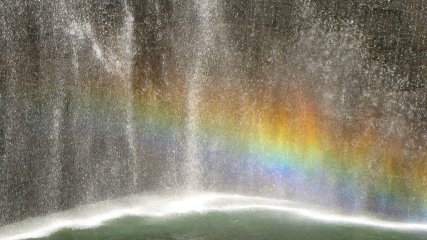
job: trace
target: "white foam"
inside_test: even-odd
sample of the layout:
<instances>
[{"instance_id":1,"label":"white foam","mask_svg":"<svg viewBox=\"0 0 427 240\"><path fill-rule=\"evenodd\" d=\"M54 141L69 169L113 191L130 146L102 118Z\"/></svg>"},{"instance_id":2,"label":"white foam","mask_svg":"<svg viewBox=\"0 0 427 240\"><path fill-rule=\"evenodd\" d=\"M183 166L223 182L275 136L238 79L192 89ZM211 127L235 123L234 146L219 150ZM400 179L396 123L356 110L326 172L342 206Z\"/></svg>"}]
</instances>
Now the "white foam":
<instances>
[{"instance_id":1,"label":"white foam","mask_svg":"<svg viewBox=\"0 0 427 240\"><path fill-rule=\"evenodd\" d=\"M237 195L213 193L194 193L182 196L158 195L154 195L132 196L110 201L105 201L90 205L83 206L70 210L53 214L47 216L28 219L21 222L1 227L0 230L0 239L5 240L15 240L44 237L64 228L82 229L95 227L100 225L106 221L126 216L165 217L174 215L220 211L222 212L233 211L263 210L278 211L285 212L316 221L339 224L356 225L391 229L403 231L423 231L427 232L427 223L413 223L386 221L361 216L357 217L332 214L320 210L305 208L293 202L283 200Z\"/></svg>"}]
</instances>

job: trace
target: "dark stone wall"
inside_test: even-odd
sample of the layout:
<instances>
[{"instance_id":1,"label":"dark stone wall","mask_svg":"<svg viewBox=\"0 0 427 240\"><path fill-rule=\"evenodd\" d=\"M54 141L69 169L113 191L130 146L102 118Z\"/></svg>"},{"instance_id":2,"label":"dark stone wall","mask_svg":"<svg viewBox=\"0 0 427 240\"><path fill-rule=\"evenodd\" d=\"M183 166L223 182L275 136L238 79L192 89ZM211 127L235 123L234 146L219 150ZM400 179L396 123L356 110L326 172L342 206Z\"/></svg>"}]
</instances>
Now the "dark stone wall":
<instances>
[{"instance_id":1,"label":"dark stone wall","mask_svg":"<svg viewBox=\"0 0 427 240\"><path fill-rule=\"evenodd\" d=\"M121 110L110 109L94 113L78 108L82 96L88 92L84 85L94 84L108 78L108 74L92 56L92 50L88 42L78 49L81 86L75 80L72 64L72 41L59 31L50 17L55 15L54 2L39 5L36 1L11 1L12 3L0 3L0 45L3 52L0 57L0 225L49 212L70 208L79 204L122 195L136 191L153 190L165 187L162 177L179 168L182 133L178 133L168 146L159 146L155 140L164 140L161 135L153 132L148 140L140 135L144 175L136 190L128 188L130 166L124 163L116 177L103 178L103 173L91 174L100 170L108 171L109 164L115 160L108 161L108 146L116 146L122 156L128 156L123 135L123 126L115 127L108 124L116 120L122 124ZM240 76L245 75L249 79L235 84L242 84L242 92L259 87L275 88L260 80L265 76L274 73L280 63L290 63L301 33L315 23L326 29L344 28L348 22L353 22L360 30L366 48L369 64L383 65L396 72L393 78L384 77L379 87L368 89L361 83L353 95L361 94L358 88L394 94L397 100L402 102L402 110L419 142L427 142L425 131L427 124L427 50L426 5L425 0L368 1L316 0L311 1L297 0L222 0L220 4L224 37L216 41L230 48L235 62L225 67L220 55L209 62L213 75L228 71ZM132 88L136 98L142 97L148 89L165 89L172 84L172 80L184 72L182 61L189 61L176 49L187 43L190 50L194 26L198 24L191 1L151 0L136 0L129 3L134 19L134 34L135 54L133 59ZM101 43L107 44L123 23L123 2L118 0L88 2L84 1L72 1L76 16L82 16L94 26L94 32ZM59 97L61 100L58 143L59 162L51 166L52 153L50 147L54 141L49 130L53 124L51 111ZM160 105L172 100L169 95L152 96ZM310 18L301 13L303 5L308 3L313 6ZM96 181L93 197L82 197L91 191L86 183ZM53 194L48 187L51 180L57 180ZM64 86L57 85L56 78L66 79ZM96 109L98 104L90 101L88 108ZM92 123L93 119L102 119L96 124ZM100 96L99 102L108 101ZM160 159L170 159L165 162Z\"/></svg>"},{"instance_id":2,"label":"dark stone wall","mask_svg":"<svg viewBox=\"0 0 427 240\"><path fill-rule=\"evenodd\" d=\"M387 87L399 91L407 91L425 88L426 75L425 71L426 53L427 44L425 23L427 7L423 0L399 1L401 0L387 1L379 0L347 1L331 0L325 1L315 0L316 14L325 20L354 21L362 31L365 36L367 45L371 54L370 58L375 61L379 61L383 62L392 68L396 68L400 74L406 78L405 83L399 82L383 83Z\"/></svg>"}]
</instances>

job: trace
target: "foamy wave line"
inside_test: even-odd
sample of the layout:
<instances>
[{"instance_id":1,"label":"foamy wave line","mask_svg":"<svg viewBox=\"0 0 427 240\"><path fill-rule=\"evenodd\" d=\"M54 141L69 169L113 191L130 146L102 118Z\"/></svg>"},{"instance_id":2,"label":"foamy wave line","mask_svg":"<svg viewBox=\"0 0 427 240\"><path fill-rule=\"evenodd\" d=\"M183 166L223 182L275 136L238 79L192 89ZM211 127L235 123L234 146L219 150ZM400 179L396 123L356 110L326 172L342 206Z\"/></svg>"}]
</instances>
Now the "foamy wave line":
<instances>
[{"instance_id":1,"label":"foamy wave line","mask_svg":"<svg viewBox=\"0 0 427 240\"><path fill-rule=\"evenodd\" d=\"M248 196L213 193L199 193L180 196L156 195L134 196L109 201L105 201L90 205L83 206L70 210L53 214L47 216L28 219L21 222L5 226L0 228L0 239L5 240L16 240L45 237L61 229L67 228L78 229L92 228L100 225L109 220L115 219L126 216L164 217L176 215L196 213L202 213L218 211L237 211L260 210L282 211L313 220L330 223L365 226L392 229L402 231L427 231L427 223L411 223L387 221L364 217L357 217L331 214L320 210L305 208L295 203L290 201Z\"/></svg>"}]
</instances>

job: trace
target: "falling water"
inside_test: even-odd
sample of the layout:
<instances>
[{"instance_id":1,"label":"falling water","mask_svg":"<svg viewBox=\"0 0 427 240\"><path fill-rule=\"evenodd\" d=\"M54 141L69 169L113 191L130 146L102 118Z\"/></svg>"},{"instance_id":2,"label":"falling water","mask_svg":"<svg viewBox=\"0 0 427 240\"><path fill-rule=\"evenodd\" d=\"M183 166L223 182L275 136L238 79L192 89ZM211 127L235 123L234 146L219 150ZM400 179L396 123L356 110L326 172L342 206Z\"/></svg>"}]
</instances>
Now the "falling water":
<instances>
[{"instance_id":1,"label":"falling water","mask_svg":"<svg viewBox=\"0 0 427 240\"><path fill-rule=\"evenodd\" d=\"M427 220L427 164L425 57L426 41L424 4L422 0L370 1L351 2L330 0L320 1L248 1L198 0L191 1L157 0L106 0L90 2L84 0L54 1L0 1L1 44L5 47L0 62L0 225L88 203L146 191L169 192L174 189L223 191L285 198L318 205L351 214L361 214L415 222Z\"/></svg>"},{"instance_id":2,"label":"falling water","mask_svg":"<svg viewBox=\"0 0 427 240\"><path fill-rule=\"evenodd\" d=\"M218 1L200 0L196 0L194 4L196 11L196 15L199 22L196 28L196 39L194 44L195 50L188 75L188 90L187 109L188 113L187 126L187 139L186 160L186 164L187 178L186 176L187 188L190 190L196 190L200 188L201 178L201 163L200 142L199 117L201 109L200 104L203 98L203 89L206 76L208 55L211 51L214 31L214 14L217 14L218 10Z\"/></svg>"},{"instance_id":3,"label":"falling water","mask_svg":"<svg viewBox=\"0 0 427 240\"><path fill-rule=\"evenodd\" d=\"M127 96L125 100L126 118L126 133L130 155L130 162L129 166L131 167L132 176L133 192L137 186L139 168L138 168L136 144L135 143L135 135L133 109L133 99L132 82L131 75L132 71L133 55L133 45L134 19L128 5L126 0L124 0L125 22L123 29L122 37L119 38L120 43L121 41L122 57L117 61L124 63L123 70L123 75L125 91Z\"/></svg>"}]
</instances>

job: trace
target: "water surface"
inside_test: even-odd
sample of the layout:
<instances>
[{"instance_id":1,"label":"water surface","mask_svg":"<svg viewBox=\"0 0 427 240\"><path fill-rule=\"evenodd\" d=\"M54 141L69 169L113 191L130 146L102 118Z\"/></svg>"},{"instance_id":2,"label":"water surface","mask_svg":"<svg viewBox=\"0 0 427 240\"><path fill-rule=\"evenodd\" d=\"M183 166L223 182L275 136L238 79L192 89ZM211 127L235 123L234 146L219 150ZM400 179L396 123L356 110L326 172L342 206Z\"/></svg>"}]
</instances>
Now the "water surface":
<instances>
[{"instance_id":1,"label":"water surface","mask_svg":"<svg viewBox=\"0 0 427 240\"><path fill-rule=\"evenodd\" d=\"M427 224L423 223L395 222L361 216L349 216L328 210L305 206L299 203L285 200L230 194L224 194L208 192L173 195L152 194L136 195L79 207L66 211L27 220L0 228L0 239L5 240L35 239L40 240L113 240L160 239L272 239L290 239L294 240L317 239L359 239L363 240L376 239L427 239Z\"/></svg>"},{"instance_id":2,"label":"water surface","mask_svg":"<svg viewBox=\"0 0 427 240\"><path fill-rule=\"evenodd\" d=\"M414 239L427 239L425 234L418 232L400 232L375 228L346 225L332 224L310 221L281 212L256 210L256 211L222 212L198 213L186 215L162 218L144 217L126 217L110 221L101 226L91 229L74 230L70 229L63 229L48 237L37 239L41 240L117 240L160 239L171 240L190 239L199 240L203 239L210 240L239 239L243 240L256 239L272 240L276 239L305 240L333 240L358 239L362 240L397 239L405 240Z\"/></svg>"}]
</instances>

